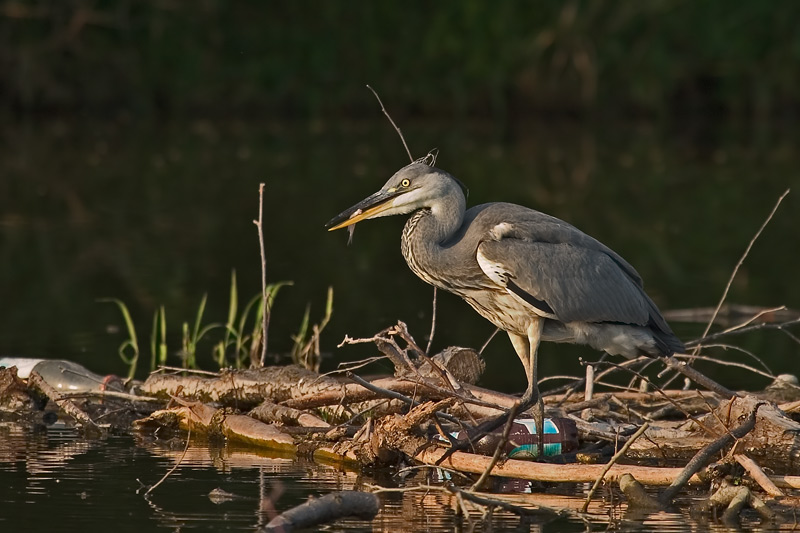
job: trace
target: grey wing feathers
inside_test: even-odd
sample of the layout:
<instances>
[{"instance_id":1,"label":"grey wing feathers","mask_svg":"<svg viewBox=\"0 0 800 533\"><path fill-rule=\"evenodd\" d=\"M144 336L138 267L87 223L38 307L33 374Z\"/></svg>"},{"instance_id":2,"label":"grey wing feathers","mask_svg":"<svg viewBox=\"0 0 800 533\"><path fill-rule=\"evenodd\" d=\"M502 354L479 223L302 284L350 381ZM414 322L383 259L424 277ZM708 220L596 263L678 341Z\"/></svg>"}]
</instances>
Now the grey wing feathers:
<instances>
[{"instance_id":1,"label":"grey wing feathers","mask_svg":"<svg viewBox=\"0 0 800 533\"><path fill-rule=\"evenodd\" d=\"M466 212L464 227L474 220L477 226L482 228L502 226L502 231L494 233L495 240L514 239L531 242L558 244L568 243L579 247L602 252L612 259L637 286L642 287L643 283L639 273L623 258L602 243L568 223L550 215L515 204L505 203L492 203L475 206ZM508 219L514 222L508 223Z\"/></svg>"},{"instance_id":2,"label":"grey wing feathers","mask_svg":"<svg viewBox=\"0 0 800 533\"><path fill-rule=\"evenodd\" d=\"M537 300L545 302L558 320L565 322L579 321L590 322L617 322L645 326L650 319L652 304L639 286L636 279L632 279L611 256L601 251L565 243L534 242L512 238L507 238L496 241L486 241L480 244L479 253L487 260L502 266L507 278L517 287Z\"/></svg>"}]
</instances>

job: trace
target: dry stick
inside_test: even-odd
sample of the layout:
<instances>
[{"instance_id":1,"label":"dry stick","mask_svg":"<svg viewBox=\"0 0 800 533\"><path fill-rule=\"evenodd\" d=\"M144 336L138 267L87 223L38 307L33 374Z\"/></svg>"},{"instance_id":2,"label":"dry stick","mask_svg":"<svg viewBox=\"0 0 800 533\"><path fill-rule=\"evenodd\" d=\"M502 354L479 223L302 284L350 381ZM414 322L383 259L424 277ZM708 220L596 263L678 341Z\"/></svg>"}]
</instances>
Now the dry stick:
<instances>
[{"instance_id":1,"label":"dry stick","mask_svg":"<svg viewBox=\"0 0 800 533\"><path fill-rule=\"evenodd\" d=\"M701 385L714 392L728 398L741 396L739 394L726 388L720 384L691 367L688 362L683 362L673 356L663 358L668 366L696 383Z\"/></svg>"},{"instance_id":2,"label":"dry stick","mask_svg":"<svg viewBox=\"0 0 800 533\"><path fill-rule=\"evenodd\" d=\"M628 369L628 371L632 373L655 388L656 392L662 396L677 409L705 431L710 434L715 434L711 430L704 425L699 419L691 414L666 393L662 388L658 386L645 376L642 374L634 370ZM607 360L606 364L614 366L618 366L614 363ZM702 376L699 372L696 373Z\"/></svg>"},{"instance_id":3,"label":"dry stick","mask_svg":"<svg viewBox=\"0 0 800 533\"><path fill-rule=\"evenodd\" d=\"M382 396L387 397L401 401L413 407L416 407L422 403L397 392L375 386L362 378L350 372L347 372L347 377L367 389ZM460 419L446 413L438 412L436 414L449 421L455 423L460 424Z\"/></svg>"},{"instance_id":4,"label":"dry stick","mask_svg":"<svg viewBox=\"0 0 800 533\"><path fill-rule=\"evenodd\" d=\"M800 324L800 318L778 323L761 323L734 330L721 332L706 336L696 341L691 341L687 344L690 346L694 343L699 347L705 346L704 342L717 339L723 337L742 334L757 330L766 329L776 329L785 332L785 328L789 326Z\"/></svg>"},{"instance_id":5,"label":"dry stick","mask_svg":"<svg viewBox=\"0 0 800 533\"><path fill-rule=\"evenodd\" d=\"M784 305L778 307L772 308L764 309L755 314L747 320L736 325L728 328L722 331L721 333L725 333L734 331L742 328L748 326L753 323L759 318L766 315L782 311L788 311L788 308Z\"/></svg>"},{"instance_id":6,"label":"dry stick","mask_svg":"<svg viewBox=\"0 0 800 533\"><path fill-rule=\"evenodd\" d=\"M261 258L262 286L262 351L260 361L260 367L264 366L266 360L268 339L269 313L268 296L266 286L266 269L265 246L263 230L263 191L265 184L260 182L259 189L259 209L258 220L253 221L257 227L258 231Z\"/></svg>"},{"instance_id":7,"label":"dry stick","mask_svg":"<svg viewBox=\"0 0 800 533\"><path fill-rule=\"evenodd\" d=\"M57 406L78 422L83 427L87 429L100 430L101 428L91 419L87 413L82 410L69 399L63 397L60 393L44 380L38 372L34 370L30 374L28 378L28 386L37 388L50 400L54 402Z\"/></svg>"},{"instance_id":8,"label":"dry stick","mask_svg":"<svg viewBox=\"0 0 800 533\"><path fill-rule=\"evenodd\" d=\"M456 390L454 385L448 377L448 373L438 364L429 357L426 352L422 352L422 349L418 346L408 330L407 326L403 321L398 321L398 325L394 327L394 331L406 342L409 347L413 349L430 365L432 370L439 376L443 383L454 397L458 398L461 396ZM462 400L459 402L465 410L467 409ZM415 373L419 376L418 368L414 367ZM475 420L470 413L469 415L474 424Z\"/></svg>"},{"instance_id":9,"label":"dry stick","mask_svg":"<svg viewBox=\"0 0 800 533\"><path fill-rule=\"evenodd\" d=\"M508 412L508 419L501 437L497 445L491 461L479 478L472 486L470 490L474 491L479 489L490 475L492 470L497 463L501 455L506 444L518 410L520 405L519 401L515 403ZM543 450L539 449L539 453L543 456ZM539 428L539 431L543 432L543 428Z\"/></svg>"},{"instance_id":10,"label":"dry stick","mask_svg":"<svg viewBox=\"0 0 800 533\"><path fill-rule=\"evenodd\" d=\"M425 350L426 354L430 352L431 347L434 336L436 323L437 296L437 287L434 287L433 297L432 312L432 316L431 327L430 331L427 345Z\"/></svg>"},{"instance_id":11,"label":"dry stick","mask_svg":"<svg viewBox=\"0 0 800 533\"><path fill-rule=\"evenodd\" d=\"M702 346L701 342L705 340L726 298L739 269L748 255L754 244L773 217L784 198L787 196L791 189L787 189L779 198L770 213L749 243L736 265L728 281L721 297L704 331L700 341L693 347L691 355L693 356L697 354ZM666 388L678 375L674 375L662 385ZM687 378L692 379L692 377L681 371ZM691 358L687 365L691 364Z\"/></svg>"},{"instance_id":12,"label":"dry stick","mask_svg":"<svg viewBox=\"0 0 800 533\"><path fill-rule=\"evenodd\" d=\"M483 352L488 345L491 341L497 334L500 330L500 328L496 328L493 332L480 348L478 352L479 355L482 355Z\"/></svg>"},{"instance_id":13,"label":"dry stick","mask_svg":"<svg viewBox=\"0 0 800 533\"><path fill-rule=\"evenodd\" d=\"M779 206L783 200L791 190L787 189L779 198L768 216L749 243L745 251L737 263L730 277L719 302L713 313L711 318L703 333L703 338L708 334L727 296L734 279L737 274L739 269L748 255L755 242L773 217ZM699 346L692 351L695 355L699 349Z\"/></svg>"},{"instance_id":14,"label":"dry stick","mask_svg":"<svg viewBox=\"0 0 800 533\"><path fill-rule=\"evenodd\" d=\"M747 364L734 361L729 361L713 357L699 355L693 356L688 355L684 356L673 356L677 359L691 359L710 362L718 365L738 368L743 369L758 375L774 380L776 376L770 372L765 372ZM706 347L717 347L728 348L728 345L703 345ZM731 346L729 347L735 350L739 350L739 348L735 346ZM750 353L743 350L746 353Z\"/></svg>"},{"instance_id":15,"label":"dry stick","mask_svg":"<svg viewBox=\"0 0 800 533\"><path fill-rule=\"evenodd\" d=\"M410 151L403 135L400 129L393 120L386 109L382 101L375 90L371 86L367 84L366 86L374 95L378 101L384 114L393 126L400 137L403 144L409 157L411 162L413 163L414 159Z\"/></svg>"},{"instance_id":16,"label":"dry stick","mask_svg":"<svg viewBox=\"0 0 800 533\"><path fill-rule=\"evenodd\" d=\"M151 375L165 373L170 372L173 374L195 374L215 376L219 376L221 372L217 371L209 371L198 369L192 369L179 367L175 367L163 365L159 365L159 367L154 371L150 373Z\"/></svg>"},{"instance_id":17,"label":"dry stick","mask_svg":"<svg viewBox=\"0 0 800 533\"><path fill-rule=\"evenodd\" d=\"M763 471L759 465L751 458L744 454L735 454L734 457L736 460L764 490L768 495L775 497L783 497L784 493L775 484Z\"/></svg>"},{"instance_id":18,"label":"dry stick","mask_svg":"<svg viewBox=\"0 0 800 533\"><path fill-rule=\"evenodd\" d=\"M743 423L726 434L711 442L697 453L684 468L682 472L677 476L669 487L663 492L659 498L660 502L665 505L669 505L674 497L681 489L686 482L701 468L711 460L712 456L728 445L734 440L741 439L755 427L757 410L765 403L762 402L757 404L747 418Z\"/></svg>"},{"instance_id":19,"label":"dry stick","mask_svg":"<svg viewBox=\"0 0 800 533\"><path fill-rule=\"evenodd\" d=\"M721 297L705 329L701 338L692 350L691 356L697 355L701 347L704 340L708 340L708 334L718 314L726 299L730 289L739 269L750 252L754 244L773 217L781 203L791 190L787 189L779 198L770 213L751 240L735 266ZM673 377L666 381L663 386L666 387L678 376L673 375ZM746 330L748 328L743 328L738 331ZM692 378L684 373L685 377ZM735 333L731 331L727 333Z\"/></svg>"},{"instance_id":20,"label":"dry stick","mask_svg":"<svg viewBox=\"0 0 800 533\"><path fill-rule=\"evenodd\" d=\"M627 451L633 443L640 436L649 428L649 422L645 422L624 444L616 454L611 459L595 481L588 494L581 510L581 512L586 513L593 496L606 474L612 467Z\"/></svg>"},{"instance_id":21,"label":"dry stick","mask_svg":"<svg viewBox=\"0 0 800 533\"><path fill-rule=\"evenodd\" d=\"M185 457L188 450L190 444L191 432L191 425L189 425L188 430L186 444L182 454L175 465L156 483L152 486L145 492L143 496L146 497L156 488L166 480L180 465Z\"/></svg>"},{"instance_id":22,"label":"dry stick","mask_svg":"<svg viewBox=\"0 0 800 533\"><path fill-rule=\"evenodd\" d=\"M133 402L156 403L163 403L162 399L125 393L114 391L83 391L81 392L71 392L61 393L61 398L68 399L76 399L96 397L103 399L113 398Z\"/></svg>"}]
</instances>

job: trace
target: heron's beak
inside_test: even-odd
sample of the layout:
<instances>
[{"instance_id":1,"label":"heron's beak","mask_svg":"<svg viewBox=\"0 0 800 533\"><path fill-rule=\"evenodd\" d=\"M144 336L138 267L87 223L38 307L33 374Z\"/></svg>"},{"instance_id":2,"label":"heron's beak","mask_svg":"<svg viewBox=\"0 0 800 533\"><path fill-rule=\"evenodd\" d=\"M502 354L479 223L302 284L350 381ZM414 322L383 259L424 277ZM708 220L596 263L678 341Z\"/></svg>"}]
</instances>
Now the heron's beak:
<instances>
[{"instance_id":1,"label":"heron's beak","mask_svg":"<svg viewBox=\"0 0 800 533\"><path fill-rule=\"evenodd\" d=\"M360 221L374 217L392 207L391 200L402 193L397 189L388 189L379 191L339 214L326 224L326 228L331 231L350 226Z\"/></svg>"}]
</instances>

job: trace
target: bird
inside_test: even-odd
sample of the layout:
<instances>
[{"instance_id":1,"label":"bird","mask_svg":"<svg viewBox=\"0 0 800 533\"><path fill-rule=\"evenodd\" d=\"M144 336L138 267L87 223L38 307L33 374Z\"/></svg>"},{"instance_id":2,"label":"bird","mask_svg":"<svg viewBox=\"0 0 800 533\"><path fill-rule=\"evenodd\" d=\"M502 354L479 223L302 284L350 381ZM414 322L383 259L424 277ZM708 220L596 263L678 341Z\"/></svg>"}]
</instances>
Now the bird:
<instances>
[{"instance_id":1,"label":"bird","mask_svg":"<svg viewBox=\"0 0 800 533\"><path fill-rule=\"evenodd\" d=\"M604 244L563 220L536 210L512 203L486 203L466 209L466 188L458 179L423 158L401 168L378 191L339 214L325 225L329 231L351 226L363 220L396 215L410 215L401 235L401 251L410 269L421 279L435 287L458 295L482 316L507 333L525 371L528 384L520 402L525 408L539 402L540 412L538 423L542 423L543 407L538 388L537 355L540 342L584 344L609 354L633 358L643 355L655 357L682 353L685 349L645 290L641 276L625 259Z\"/></svg>"}]
</instances>

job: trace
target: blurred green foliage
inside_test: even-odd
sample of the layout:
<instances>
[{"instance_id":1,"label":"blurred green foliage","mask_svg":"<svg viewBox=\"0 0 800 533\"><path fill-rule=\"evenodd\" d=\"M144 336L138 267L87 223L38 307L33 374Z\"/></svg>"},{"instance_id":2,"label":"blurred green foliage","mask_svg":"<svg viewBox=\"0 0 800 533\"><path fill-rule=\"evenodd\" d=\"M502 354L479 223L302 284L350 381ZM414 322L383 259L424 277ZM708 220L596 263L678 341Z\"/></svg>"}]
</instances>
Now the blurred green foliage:
<instances>
[{"instance_id":1,"label":"blurred green foliage","mask_svg":"<svg viewBox=\"0 0 800 533\"><path fill-rule=\"evenodd\" d=\"M371 82L381 94L391 95L392 108L408 113L485 114L501 118L519 112L661 114L698 111L758 117L782 114L797 107L800 70L792 67L800 62L800 2L782 1L741 2L728 0L572 1L328 2L304 0L283 2L208 0L185 2L171 0L0 0L0 100L12 111L63 109L102 114L110 110L157 116L194 113L261 113L308 116L374 112L375 105L363 85Z\"/></svg>"}]
</instances>

